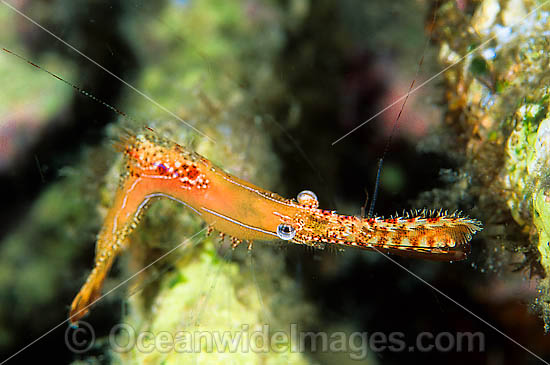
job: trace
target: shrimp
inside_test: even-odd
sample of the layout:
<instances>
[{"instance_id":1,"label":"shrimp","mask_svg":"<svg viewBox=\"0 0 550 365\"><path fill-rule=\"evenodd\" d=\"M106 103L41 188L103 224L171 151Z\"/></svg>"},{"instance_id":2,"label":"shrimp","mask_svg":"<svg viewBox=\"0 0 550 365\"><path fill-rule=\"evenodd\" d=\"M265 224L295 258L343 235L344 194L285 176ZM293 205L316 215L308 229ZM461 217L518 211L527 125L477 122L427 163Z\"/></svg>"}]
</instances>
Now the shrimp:
<instances>
[{"instance_id":1,"label":"shrimp","mask_svg":"<svg viewBox=\"0 0 550 365\"><path fill-rule=\"evenodd\" d=\"M88 307L99 298L103 283L115 259L129 244L129 237L152 200L162 198L172 199L186 206L202 218L209 227L231 237L234 248L246 239L250 250L253 241L280 240L320 248L330 245L342 247L352 247L436 260L452 261L465 259L470 251L471 236L482 229L481 223L460 214L421 210L388 219L377 217L364 218L337 214L333 211L318 209L319 203L316 194L307 190L301 192L296 199L286 199L275 193L263 189L223 171L208 160L176 143L163 138L148 130L139 134L125 136L118 146L125 156L126 166L112 206L107 214L97 240L94 266L85 283L71 304L69 320L73 326L89 311Z\"/></svg>"}]
</instances>

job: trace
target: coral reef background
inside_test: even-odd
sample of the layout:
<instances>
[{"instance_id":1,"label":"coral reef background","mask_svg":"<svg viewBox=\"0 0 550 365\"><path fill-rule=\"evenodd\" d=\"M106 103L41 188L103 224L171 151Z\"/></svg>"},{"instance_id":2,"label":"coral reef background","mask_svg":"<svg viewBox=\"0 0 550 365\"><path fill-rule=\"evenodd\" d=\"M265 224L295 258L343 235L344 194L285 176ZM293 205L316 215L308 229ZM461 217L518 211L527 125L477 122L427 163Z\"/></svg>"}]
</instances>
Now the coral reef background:
<instances>
[{"instance_id":1,"label":"coral reef background","mask_svg":"<svg viewBox=\"0 0 550 365\"><path fill-rule=\"evenodd\" d=\"M368 2L359 0L174 1L153 2L18 1L9 3L212 138L216 143L204 138L7 7L0 4L1 45L23 55L131 116L126 119L9 54L0 52L0 183L4 194L0 220L0 359L6 358L65 319L67 307L91 267L95 238L120 172L120 159L112 145L125 127L137 130L145 125L196 150L234 174L289 197L307 188L317 193L322 207L359 215L367 190L372 194L377 165L399 107L393 108L335 145L331 144L407 91L423 54L425 59L416 86L496 34L496 38L410 98L387 156L375 212L381 216L412 208L460 209L486 223L485 232L473 241L473 252L468 261L450 264L400 258L394 259L541 357L550 358L549 338L544 335L548 314L548 218L547 209L548 7L541 8L518 29L511 26L542 2L516 0ZM189 325L215 329L234 328L244 323L268 323L279 329L296 322L309 331L385 333L402 332L411 343L420 332L482 332L485 342L483 351L369 351L366 363L537 363L537 359L376 252L316 250L275 243L256 243L251 256L243 246L233 252L213 238L201 237L95 306L87 319L101 340L119 322L150 330L186 328L176 318L191 318ZM105 288L112 288L141 267L203 228L198 219L178 205L157 201L133 236L133 247L117 264ZM173 354L113 353L104 340L82 355L71 352L65 345L63 325L17 356L14 361L33 360L53 351L60 362L125 363L195 361L201 363L222 361L198 355L186 359ZM240 354L223 358L236 363L355 363L348 352L323 353L311 351L301 354Z\"/></svg>"}]
</instances>

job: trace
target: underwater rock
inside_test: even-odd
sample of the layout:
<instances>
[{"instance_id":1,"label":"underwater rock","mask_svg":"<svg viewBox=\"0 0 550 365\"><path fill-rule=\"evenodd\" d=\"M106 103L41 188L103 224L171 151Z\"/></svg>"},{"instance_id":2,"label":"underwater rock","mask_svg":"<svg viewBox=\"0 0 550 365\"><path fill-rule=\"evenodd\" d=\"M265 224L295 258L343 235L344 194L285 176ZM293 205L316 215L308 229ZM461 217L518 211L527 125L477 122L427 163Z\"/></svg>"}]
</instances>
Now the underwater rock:
<instances>
[{"instance_id":1,"label":"underwater rock","mask_svg":"<svg viewBox=\"0 0 550 365\"><path fill-rule=\"evenodd\" d=\"M455 1L444 2L436 11L437 18L433 37L439 46L439 61L447 68L444 74L447 106L446 122L455 143L454 153L464 157L462 172L469 182L466 190L478 199L477 209L489 232L507 232L489 237L490 233L486 235L489 260L498 261L500 267L514 263L514 253L523 253L524 261L521 267L528 267L531 273L540 276L539 287L541 297L536 302L537 309L542 313L546 330L550 330L549 287L550 264L549 233L550 223L548 186L549 188L550 140L548 112L550 76L548 65L550 61L550 8L530 1L515 0L509 1L486 0L469 3L465 10L458 10Z\"/></svg>"}]
</instances>

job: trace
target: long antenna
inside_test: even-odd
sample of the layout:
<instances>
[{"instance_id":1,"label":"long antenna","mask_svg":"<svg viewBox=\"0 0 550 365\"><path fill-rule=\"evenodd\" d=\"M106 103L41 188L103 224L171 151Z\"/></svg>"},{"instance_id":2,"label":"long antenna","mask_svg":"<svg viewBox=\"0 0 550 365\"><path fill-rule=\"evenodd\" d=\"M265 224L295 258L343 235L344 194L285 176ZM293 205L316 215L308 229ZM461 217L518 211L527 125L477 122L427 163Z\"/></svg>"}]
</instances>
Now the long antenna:
<instances>
[{"instance_id":1,"label":"long antenna","mask_svg":"<svg viewBox=\"0 0 550 365\"><path fill-rule=\"evenodd\" d=\"M377 198L380 182L380 178L383 165L384 159L389 151L391 144L392 139L394 134L397 129L399 120L409 96L418 75L419 71L424 59L424 54L423 54L420 61L415 77L411 83L410 87L406 95L406 97L396 118L393 124L392 130L388 138L382 155L379 160L373 195L369 209L368 217L372 217L374 212L375 203Z\"/></svg>"},{"instance_id":2,"label":"long antenna","mask_svg":"<svg viewBox=\"0 0 550 365\"><path fill-rule=\"evenodd\" d=\"M98 98L92 94L81 88L64 79L57 75L43 68L24 57L14 52L2 47L2 50L7 53L17 57L22 60L26 62L39 70L44 72L52 76L62 82L68 85L77 91L77 92L86 96L98 103L104 106L127 119L134 122L138 122L132 118L125 113L113 106Z\"/></svg>"},{"instance_id":3,"label":"long antenna","mask_svg":"<svg viewBox=\"0 0 550 365\"><path fill-rule=\"evenodd\" d=\"M430 39L431 39L437 15L437 9L439 6L439 0L435 4L433 13L432 24L429 35L426 41L420 61L417 67L415 76L411 84L398 114L393 124L392 130L387 140L383 153L379 160L377 173L373 195L367 217L372 217L374 213L374 209L378 193L382 168L384 160L390 148L393 136L398 128L398 123L408 99L414 87L415 82L418 76L423 63L425 54L429 45Z\"/></svg>"}]
</instances>

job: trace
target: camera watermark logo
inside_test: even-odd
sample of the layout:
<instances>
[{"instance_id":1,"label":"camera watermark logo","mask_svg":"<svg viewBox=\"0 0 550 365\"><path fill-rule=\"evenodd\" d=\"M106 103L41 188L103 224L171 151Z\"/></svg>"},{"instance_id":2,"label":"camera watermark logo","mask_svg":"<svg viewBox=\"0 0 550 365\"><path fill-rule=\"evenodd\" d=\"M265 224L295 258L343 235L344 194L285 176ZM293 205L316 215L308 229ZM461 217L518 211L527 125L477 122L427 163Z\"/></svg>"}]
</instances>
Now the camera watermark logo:
<instances>
[{"instance_id":1,"label":"camera watermark logo","mask_svg":"<svg viewBox=\"0 0 550 365\"><path fill-rule=\"evenodd\" d=\"M95 332L92 326L87 322L83 321L79 321L79 326L68 326L65 332L65 343L68 349L74 353L79 354L84 353L88 351L92 348L94 344L96 339Z\"/></svg>"},{"instance_id":2,"label":"camera watermark logo","mask_svg":"<svg viewBox=\"0 0 550 365\"><path fill-rule=\"evenodd\" d=\"M208 331L198 329L190 331L181 330L174 333L167 331L156 332L144 330L137 330L129 324L122 323L114 326L107 336L108 347L114 352L123 353L134 351L142 353L166 353L170 352L183 353L281 353L285 352L296 353L347 353L351 360L365 360L369 352L379 353L384 352L485 352L485 335L480 332L440 332L436 333L424 332L408 337L402 332L324 332L301 331L296 323L292 323L287 331L272 331L268 324L256 325L243 324L233 330ZM80 327L68 327L65 333L66 346L75 353L81 354L91 349L96 339L94 330L88 322L80 322Z\"/></svg>"}]
</instances>

